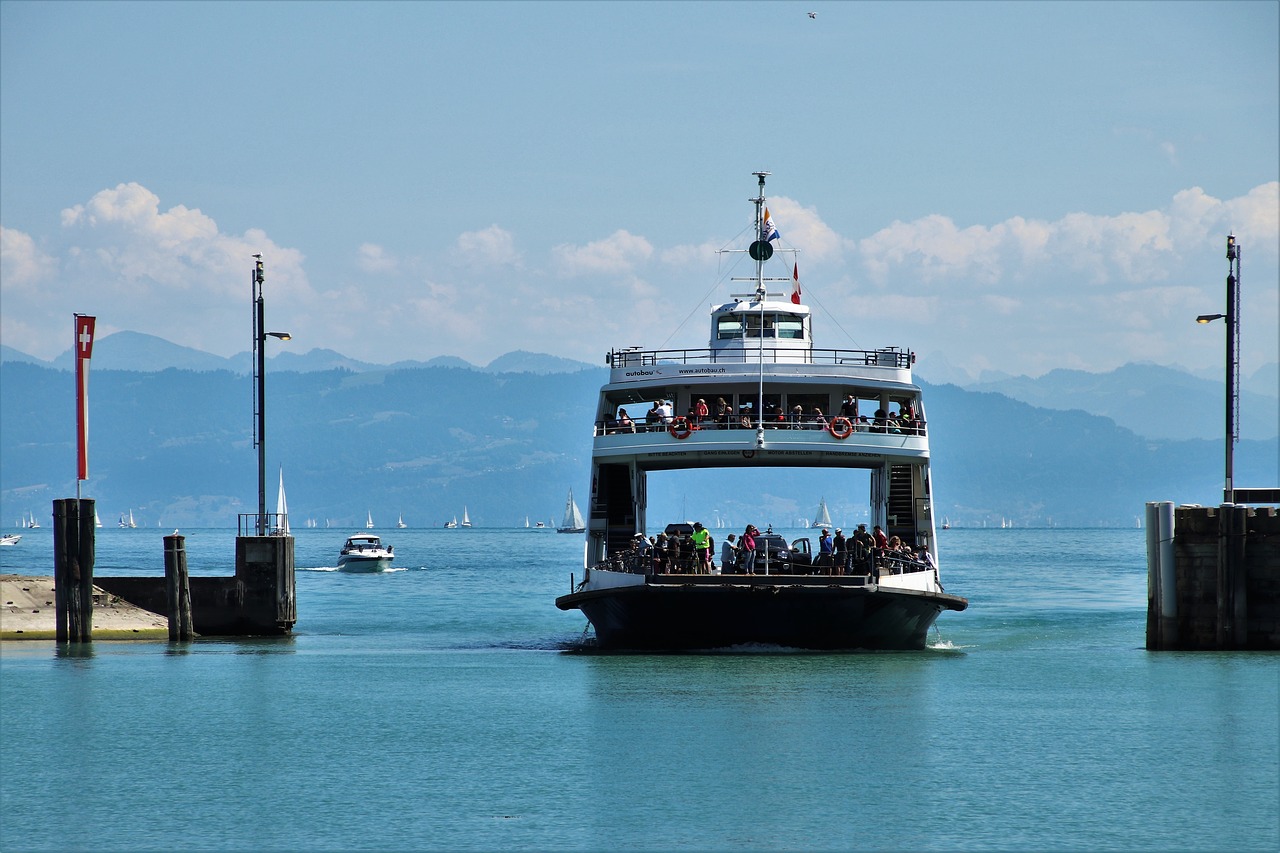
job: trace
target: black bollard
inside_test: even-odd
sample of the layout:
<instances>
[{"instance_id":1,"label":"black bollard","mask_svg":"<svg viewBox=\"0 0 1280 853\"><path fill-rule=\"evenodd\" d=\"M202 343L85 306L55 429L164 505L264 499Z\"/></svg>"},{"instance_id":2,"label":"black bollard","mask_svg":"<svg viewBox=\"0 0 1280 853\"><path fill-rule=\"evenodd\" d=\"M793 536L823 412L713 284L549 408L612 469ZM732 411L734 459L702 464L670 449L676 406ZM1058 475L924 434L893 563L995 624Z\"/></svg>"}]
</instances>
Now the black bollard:
<instances>
[{"instance_id":1,"label":"black bollard","mask_svg":"<svg viewBox=\"0 0 1280 853\"><path fill-rule=\"evenodd\" d=\"M93 569L95 554L94 501L82 499L62 499L53 501L54 567L56 622L55 636L57 642L88 642L92 641Z\"/></svg>"},{"instance_id":2,"label":"black bollard","mask_svg":"<svg viewBox=\"0 0 1280 853\"><path fill-rule=\"evenodd\" d=\"M185 548L185 537L175 534L164 537L164 556L169 636L170 641L189 641L194 638L188 570Z\"/></svg>"}]
</instances>

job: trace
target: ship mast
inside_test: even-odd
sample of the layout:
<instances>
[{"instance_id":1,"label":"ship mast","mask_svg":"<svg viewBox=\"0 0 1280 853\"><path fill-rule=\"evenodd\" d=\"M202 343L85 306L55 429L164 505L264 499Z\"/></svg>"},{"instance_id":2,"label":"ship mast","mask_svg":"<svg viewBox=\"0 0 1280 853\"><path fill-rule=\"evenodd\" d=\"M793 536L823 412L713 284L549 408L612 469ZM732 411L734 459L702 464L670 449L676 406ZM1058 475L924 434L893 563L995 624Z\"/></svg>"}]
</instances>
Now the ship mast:
<instances>
[{"instance_id":1,"label":"ship mast","mask_svg":"<svg viewBox=\"0 0 1280 853\"><path fill-rule=\"evenodd\" d=\"M772 257L773 249L764 232L765 222L763 214L765 178L771 173L765 171L753 172L758 178L759 193L754 199L756 219L756 239L749 248L749 253L755 262L756 272L756 299L760 309L760 322L757 330L758 350L758 396L756 404L756 448L763 448L765 442L763 396L763 352L765 317L765 301L767 296L763 273L765 261Z\"/></svg>"}]
</instances>

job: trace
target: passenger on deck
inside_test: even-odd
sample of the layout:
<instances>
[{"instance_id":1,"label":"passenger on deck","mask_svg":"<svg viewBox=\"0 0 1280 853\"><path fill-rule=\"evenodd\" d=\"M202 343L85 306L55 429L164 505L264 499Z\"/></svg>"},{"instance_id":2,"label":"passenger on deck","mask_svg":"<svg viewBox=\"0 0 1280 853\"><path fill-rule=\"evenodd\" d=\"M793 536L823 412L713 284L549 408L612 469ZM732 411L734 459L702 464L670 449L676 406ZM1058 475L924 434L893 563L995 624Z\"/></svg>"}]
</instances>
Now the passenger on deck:
<instances>
[{"instance_id":1,"label":"passenger on deck","mask_svg":"<svg viewBox=\"0 0 1280 853\"><path fill-rule=\"evenodd\" d=\"M722 574L733 573L735 570L738 554L738 548L735 543L735 535L730 533L722 544L720 558Z\"/></svg>"},{"instance_id":2,"label":"passenger on deck","mask_svg":"<svg viewBox=\"0 0 1280 853\"><path fill-rule=\"evenodd\" d=\"M652 432L661 430L662 418L661 401L655 401L645 417L646 431Z\"/></svg>"},{"instance_id":3,"label":"passenger on deck","mask_svg":"<svg viewBox=\"0 0 1280 853\"><path fill-rule=\"evenodd\" d=\"M701 574L709 573L710 553L710 535L700 522L695 522L693 531L690 538L696 555L694 573Z\"/></svg>"},{"instance_id":4,"label":"passenger on deck","mask_svg":"<svg viewBox=\"0 0 1280 853\"><path fill-rule=\"evenodd\" d=\"M625 432L636 433L635 425L624 408L619 408L618 413L616 427L617 432L623 433Z\"/></svg>"},{"instance_id":5,"label":"passenger on deck","mask_svg":"<svg viewBox=\"0 0 1280 853\"><path fill-rule=\"evenodd\" d=\"M813 411L810 417L810 428L815 429L824 430L828 428L828 422L820 407L814 407Z\"/></svg>"},{"instance_id":6,"label":"passenger on deck","mask_svg":"<svg viewBox=\"0 0 1280 853\"><path fill-rule=\"evenodd\" d=\"M858 407L856 399L852 395L846 394L839 410L839 416L847 418L852 422L858 421Z\"/></svg>"},{"instance_id":7,"label":"passenger on deck","mask_svg":"<svg viewBox=\"0 0 1280 853\"><path fill-rule=\"evenodd\" d=\"M797 404L792 409L790 415L790 422L789 424L791 429L800 429L804 428L804 416L803 407Z\"/></svg>"},{"instance_id":8,"label":"passenger on deck","mask_svg":"<svg viewBox=\"0 0 1280 853\"><path fill-rule=\"evenodd\" d=\"M654 560L654 569L656 573L666 573L669 569L667 536L665 532L658 535L654 544L653 556Z\"/></svg>"},{"instance_id":9,"label":"passenger on deck","mask_svg":"<svg viewBox=\"0 0 1280 853\"><path fill-rule=\"evenodd\" d=\"M845 567L847 560L847 541L841 529L837 528L832 539L832 573L836 575L841 575L845 574Z\"/></svg>"},{"instance_id":10,"label":"passenger on deck","mask_svg":"<svg viewBox=\"0 0 1280 853\"><path fill-rule=\"evenodd\" d=\"M822 528L820 534L818 542L819 546L819 552L817 566L820 570L825 569L827 574L832 574L833 544L833 540L827 528Z\"/></svg>"},{"instance_id":11,"label":"passenger on deck","mask_svg":"<svg viewBox=\"0 0 1280 853\"><path fill-rule=\"evenodd\" d=\"M699 398L691 409L691 421L697 428L701 428L702 424L706 421L710 414L705 399Z\"/></svg>"},{"instance_id":12,"label":"passenger on deck","mask_svg":"<svg viewBox=\"0 0 1280 853\"><path fill-rule=\"evenodd\" d=\"M670 400L664 400L659 408L660 410L660 422L663 429L669 427L673 419L674 406Z\"/></svg>"},{"instance_id":13,"label":"passenger on deck","mask_svg":"<svg viewBox=\"0 0 1280 853\"><path fill-rule=\"evenodd\" d=\"M732 426L732 409L722 396L716 399L714 414L715 423L718 428L727 429Z\"/></svg>"},{"instance_id":14,"label":"passenger on deck","mask_svg":"<svg viewBox=\"0 0 1280 853\"><path fill-rule=\"evenodd\" d=\"M872 556L875 545L874 537L867 530L865 524L859 524L853 536L853 546L850 552L849 566L851 573L865 574L869 575L873 574Z\"/></svg>"},{"instance_id":15,"label":"passenger on deck","mask_svg":"<svg viewBox=\"0 0 1280 853\"><path fill-rule=\"evenodd\" d=\"M740 405L738 411L739 423L742 428L747 429L754 428L753 403L749 402L745 402Z\"/></svg>"},{"instance_id":16,"label":"passenger on deck","mask_svg":"<svg viewBox=\"0 0 1280 853\"><path fill-rule=\"evenodd\" d=\"M755 526L750 524L745 527L741 546L743 558L742 568L744 574L754 574L756 554L756 535L759 531Z\"/></svg>"}]
</instances>

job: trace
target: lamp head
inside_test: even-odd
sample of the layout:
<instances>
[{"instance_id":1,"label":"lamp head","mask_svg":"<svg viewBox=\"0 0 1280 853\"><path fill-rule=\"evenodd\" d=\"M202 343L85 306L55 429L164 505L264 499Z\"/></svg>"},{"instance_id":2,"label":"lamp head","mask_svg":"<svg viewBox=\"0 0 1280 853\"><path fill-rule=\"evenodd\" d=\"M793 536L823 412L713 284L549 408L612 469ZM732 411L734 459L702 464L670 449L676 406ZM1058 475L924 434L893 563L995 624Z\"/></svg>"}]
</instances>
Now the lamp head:
<instances>
[{"instance_id":1,"label":"lamp head","mask_svg":"<svg viewBox=\"0 0 1280 853\"><path fill-rule=\"evenodd\" d=\"M1200 324L1206 324L1217 319L1225 319L1225 314L1207 314L1205 315L1200 315L1196 318L1196 322Z\"/></svg>"},{"instance_id":2,"label":"lamp head","mask_svg":"<svg viewBox=\"0 0 1280 853\"><path fill-rule=\"evenodd\" d=\"M274 337L280 340L285 341L291 340L291 335L286 332L267 332L266 335L269 336Z\"/></svg>"}]
</instances>

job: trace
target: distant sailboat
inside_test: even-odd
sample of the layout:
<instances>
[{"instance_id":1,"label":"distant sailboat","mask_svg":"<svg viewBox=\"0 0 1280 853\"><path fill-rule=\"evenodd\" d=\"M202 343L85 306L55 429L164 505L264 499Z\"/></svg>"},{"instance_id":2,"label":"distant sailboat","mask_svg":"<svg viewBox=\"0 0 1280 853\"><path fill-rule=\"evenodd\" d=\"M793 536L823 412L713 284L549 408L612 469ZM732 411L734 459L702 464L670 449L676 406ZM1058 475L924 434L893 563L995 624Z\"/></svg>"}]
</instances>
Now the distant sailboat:
<instances>
[{"instance_id":1,"label":"distant sailboat","mask_svg":"<svg viewBox=\"0 0 1280 853\"><path fill-rule=\"evenodd\" d=\"M33 513L29 512L29 520L26 526L31 529L39 529L41 526L37 521Z\"/></svg>"},{"instance_id":2,"label":"distant sailboat","mask_svg":"<svg viewBox=\"0 0 1280 853\"><path fill-rule=\"evenodd\" d=\"M948 517L944 516L944 520L942 525L942 529L950 529L951 525Z\"/></svg>"},{"instance_id":3,"label":"distant sailboat","mask_svg":"<svg viewBox=\"0 0 1280 853\"><path fill-rule=\"evenodd\" d=\"M526 516L524 526L526 529L530 528L530 521L528 516Z\"/></svg>"},{"instance_id":4,"label":"distant sailboat","mask_svg":"<svg viewBox=\"0 0 1280 853\"><path fill-rule=\"evenodd\" d=\"M95 506L94 515L95 527L100 528L104 526L101 521Z\"/></svg>"},{"instance_id":5,"label":"distant sailboat","mask_svg":"<svg viewBox=\"0 0 1280 853\"><path fill-rule=\"evenodd\" d=\"M369 511L367 515L366 529L374 529L375 527L374 523L371 516L371 511Z\"/></svg>"},{"instance_id":6,"label":"distant sailboat","mask_svg":"<svg viewBox=\"0 0 1280 853\"><path fill-rule=\"evenodd\" d=\"M585 523L582 515L574 500L572 491L570 487L566 500L565 513L561 523L556 530L561 533L579 533L585 531Z\"/></svg>"},{"instance_id":7,"label":"distant sailboat","mask_svg":"<svg viewBox=\"0 0 1280 853\"><path fill-rule=\"evenodd\" d=\"M446 529L455 529L459 526L457 521L456 516L450 521L448 521L442 526Z\"/></svg>"},{"instance_id":8,"label":"distant sailboat","mask_svg":"<svg viewBox=\"0 0 1280 853\"><path fill-rule=\"evenodd\" d=\"M403 529L407 527L407 526L403 519L403 514L401 513L396 524L397 528Z\"/></svg>"},{"instance_id":9,"label":"distant sailboat","mask_svg":"<svg viewBox=\"0 0 1280 853\"><path fill-rule=\"evenodd\" d=\"M286 495L283 480L283 471L281 465L279 479L279 486L276 513L275 526L272 532L276 535L290 535L290 531Z\"/></svg>"},{"instance_id":10,"label":"distant sailboat","mask_svg":"<svg viewBox=\"0 0 1280 853\"><path fill-rule=\"evenodd\" d=\"M464 510L462 520L460 526L464 528L469 528L473 526L469 518L467 508L464 504Z\"/></svg>"},{"instance_id":11,"label":"distant sailboat","mask_svg":"<svg viewBox=\"0 0 1280 853\"><path fill-rule=\"evenodd\" d=\"M132 513L132 510L130 509L126 518L125 514L122 514L118 525L121 528L136 528L137 526Z\"/></svg>"},{"instance_id":12,"label":"distant sailboat","mask_svg":"<svg viewBox=\"0 0 1280 853\"><path fill-rule=\"evenodd\" d=\"M815 527L823 527L830 528L833 526L824 497L822 498L819 505L813 525Z\"/></svg>"}]
</instances>

